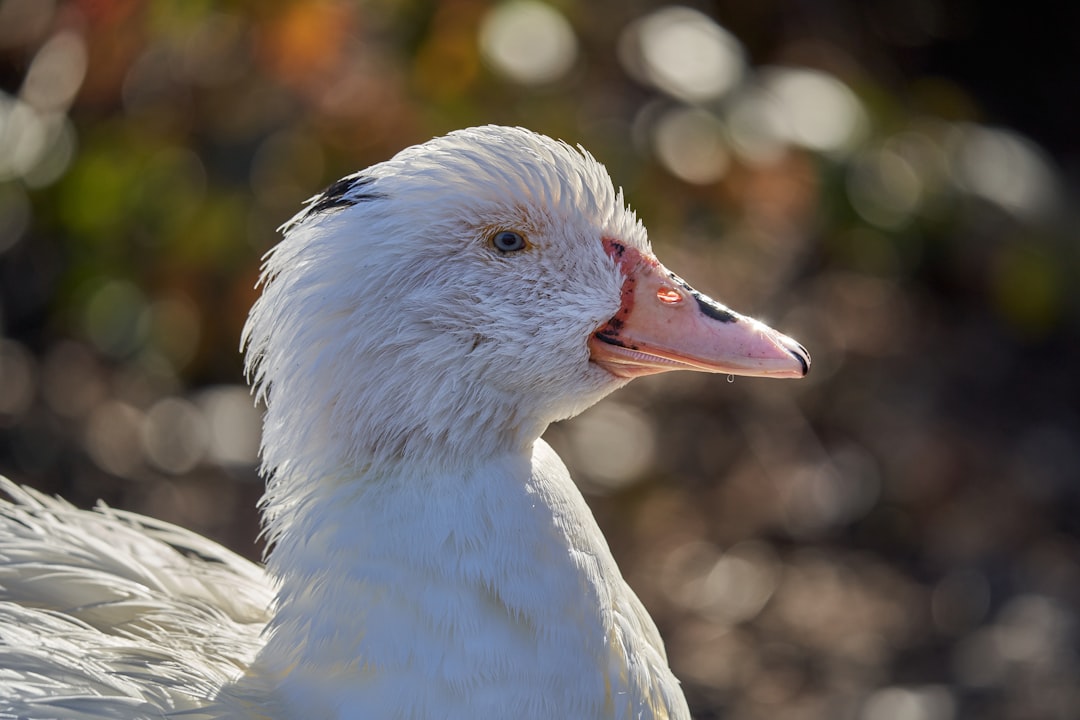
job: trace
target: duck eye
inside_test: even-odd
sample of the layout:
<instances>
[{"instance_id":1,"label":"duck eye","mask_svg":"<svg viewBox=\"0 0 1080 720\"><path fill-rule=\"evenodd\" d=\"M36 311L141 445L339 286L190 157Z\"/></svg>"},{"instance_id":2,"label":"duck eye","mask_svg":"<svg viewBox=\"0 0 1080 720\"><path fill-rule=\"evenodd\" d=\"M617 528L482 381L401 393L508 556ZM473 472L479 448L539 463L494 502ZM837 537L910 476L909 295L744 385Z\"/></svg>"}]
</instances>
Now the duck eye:
<instances>
[{"instance_id":1,"label":"duck eye","mask_svg":"<svg viewBox=\"0 0 1080 720\"><path fill-rule=\"evenodd\" d=\"M494 235L491 242L496 249L503 253L519 251L525 248L527 244L523 236L516 232L510 231L501 231Z\"/></svg>"}]
</instances>

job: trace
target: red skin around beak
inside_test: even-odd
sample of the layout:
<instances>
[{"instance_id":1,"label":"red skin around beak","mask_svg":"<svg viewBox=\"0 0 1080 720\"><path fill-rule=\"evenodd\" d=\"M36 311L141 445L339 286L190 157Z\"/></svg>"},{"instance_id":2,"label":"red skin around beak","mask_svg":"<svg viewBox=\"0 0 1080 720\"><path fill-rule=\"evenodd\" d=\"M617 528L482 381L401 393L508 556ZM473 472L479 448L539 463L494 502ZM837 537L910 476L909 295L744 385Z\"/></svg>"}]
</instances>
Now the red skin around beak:
<instances>
[{"instance_id":1,"label":"red skin around beak","mask_svg":"<svg viewBox=\"0 0 1080 720\"><path fill-rule=\"evenodd\" d=\"M811 363L809 353L796 341L751 318L738 314L695 290L668 270L651 255L606 237L603 242L606 251L619 265L625 276L621 306L616 314L589 339L590 359L618 377L629 378L681 369L749 376L796 378L806 376Z\"/></svg>"}]
</instances>

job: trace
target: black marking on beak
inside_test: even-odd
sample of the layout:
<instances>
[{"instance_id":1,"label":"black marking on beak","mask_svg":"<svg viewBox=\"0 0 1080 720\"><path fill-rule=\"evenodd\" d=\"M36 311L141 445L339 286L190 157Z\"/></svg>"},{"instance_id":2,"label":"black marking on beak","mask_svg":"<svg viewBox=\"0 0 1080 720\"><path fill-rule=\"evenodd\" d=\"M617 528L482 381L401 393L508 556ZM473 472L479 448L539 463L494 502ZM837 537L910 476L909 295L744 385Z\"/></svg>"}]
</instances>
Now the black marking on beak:
<instances>
[{"instance_id":1,"label":"black marking on beak","mask_svg":"<svg viewBox=\"0 0 1080 720\"><path fill-rule=\"evenodd\" d=\"M724 323L730 323L737 322L738 317L723 305L712 299L694 290L690 290L691 294L697 302L699 307L703 313L712 318Z\"/></svg>"},{"instance_id":2,"label":"black marking on beak","mask_svg":"<svg viewBox=\"0 0 1080 720\"><path fill-rule=\"evenodd\" d=\"M669 275L672 281L676 283L693 297L696 301L700 309L705 315L721 322L730 323L738 321L738 316L723 305L709 297L696 290L681 278L673 273L669 271Z\"/></svg>"}]
</instances>

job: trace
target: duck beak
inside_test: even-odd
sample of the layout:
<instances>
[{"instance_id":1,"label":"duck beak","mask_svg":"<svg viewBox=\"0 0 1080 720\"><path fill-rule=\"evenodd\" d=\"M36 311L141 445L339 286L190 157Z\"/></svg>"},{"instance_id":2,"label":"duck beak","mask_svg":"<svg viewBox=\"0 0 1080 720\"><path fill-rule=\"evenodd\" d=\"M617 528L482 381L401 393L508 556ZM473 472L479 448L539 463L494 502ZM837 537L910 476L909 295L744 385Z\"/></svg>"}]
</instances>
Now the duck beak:
<instances>
[{"instance_id":1,"label":"duck beak","mask_svg":"<svg viewBox=\"0 0 1080 720\"><path fill-rule=\"evenodd\" d=\"M605 325L599 328L589 340L591 360L618 377L631 378L679 369L759 377L798 378L808 374L811 361L808 352L796 341L751 318L739 314L695 290L650 255L613 240L604 239L605 250L619 265L625 276L620 309Z\"/></svg>"}]
</instances>

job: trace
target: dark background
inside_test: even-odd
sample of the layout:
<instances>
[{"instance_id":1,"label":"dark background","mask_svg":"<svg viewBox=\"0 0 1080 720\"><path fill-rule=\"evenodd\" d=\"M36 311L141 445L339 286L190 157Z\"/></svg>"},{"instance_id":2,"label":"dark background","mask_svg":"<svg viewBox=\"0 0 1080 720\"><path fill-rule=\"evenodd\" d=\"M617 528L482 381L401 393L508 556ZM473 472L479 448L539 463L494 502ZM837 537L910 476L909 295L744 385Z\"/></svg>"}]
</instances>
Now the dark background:
<instances>
[{"instance_id":1,"label":"dark background","mask_svg":"<svg viewBox=\"0 0 1080 720\"><path fill-rule=\"evenodd\" d=\"M1078 718L1078 602L1080 598L1080 429L1077 212L1080 17L1070 4L909 1L694 3L696 27L731 32L743 74L737 86L701 98L639 70L647 61L632 24L665 8L657 2L552 2L576 41L563 70L529 82L508 72L480 41L497 8L511 17L536 6L456 2L228 2L113 0L3 0L0 14L0 473L86 507L99 499L198 529L255 558L258 414L245 390L237 344L262 255L302 200L342 175L439 133L486 122L523 125L586 146L607 166L647 225L658 256L695 286L798 337L814 354L814 372L803 382L783 382L674 374L645 379L547 434L581 482L625 573L657 619L697 717L898 720ZM799 107L773 103L776 77L822 80L858 122L832 146L798 135L802 122L840 128L824 89ZM748 151L737 119L747 97L766 97L784 129L765 133L766 152ZM513 59L529 61L536 51L504 28ZM685 72L704 66L691 52Z\"/></svg>"}]
</instances>

